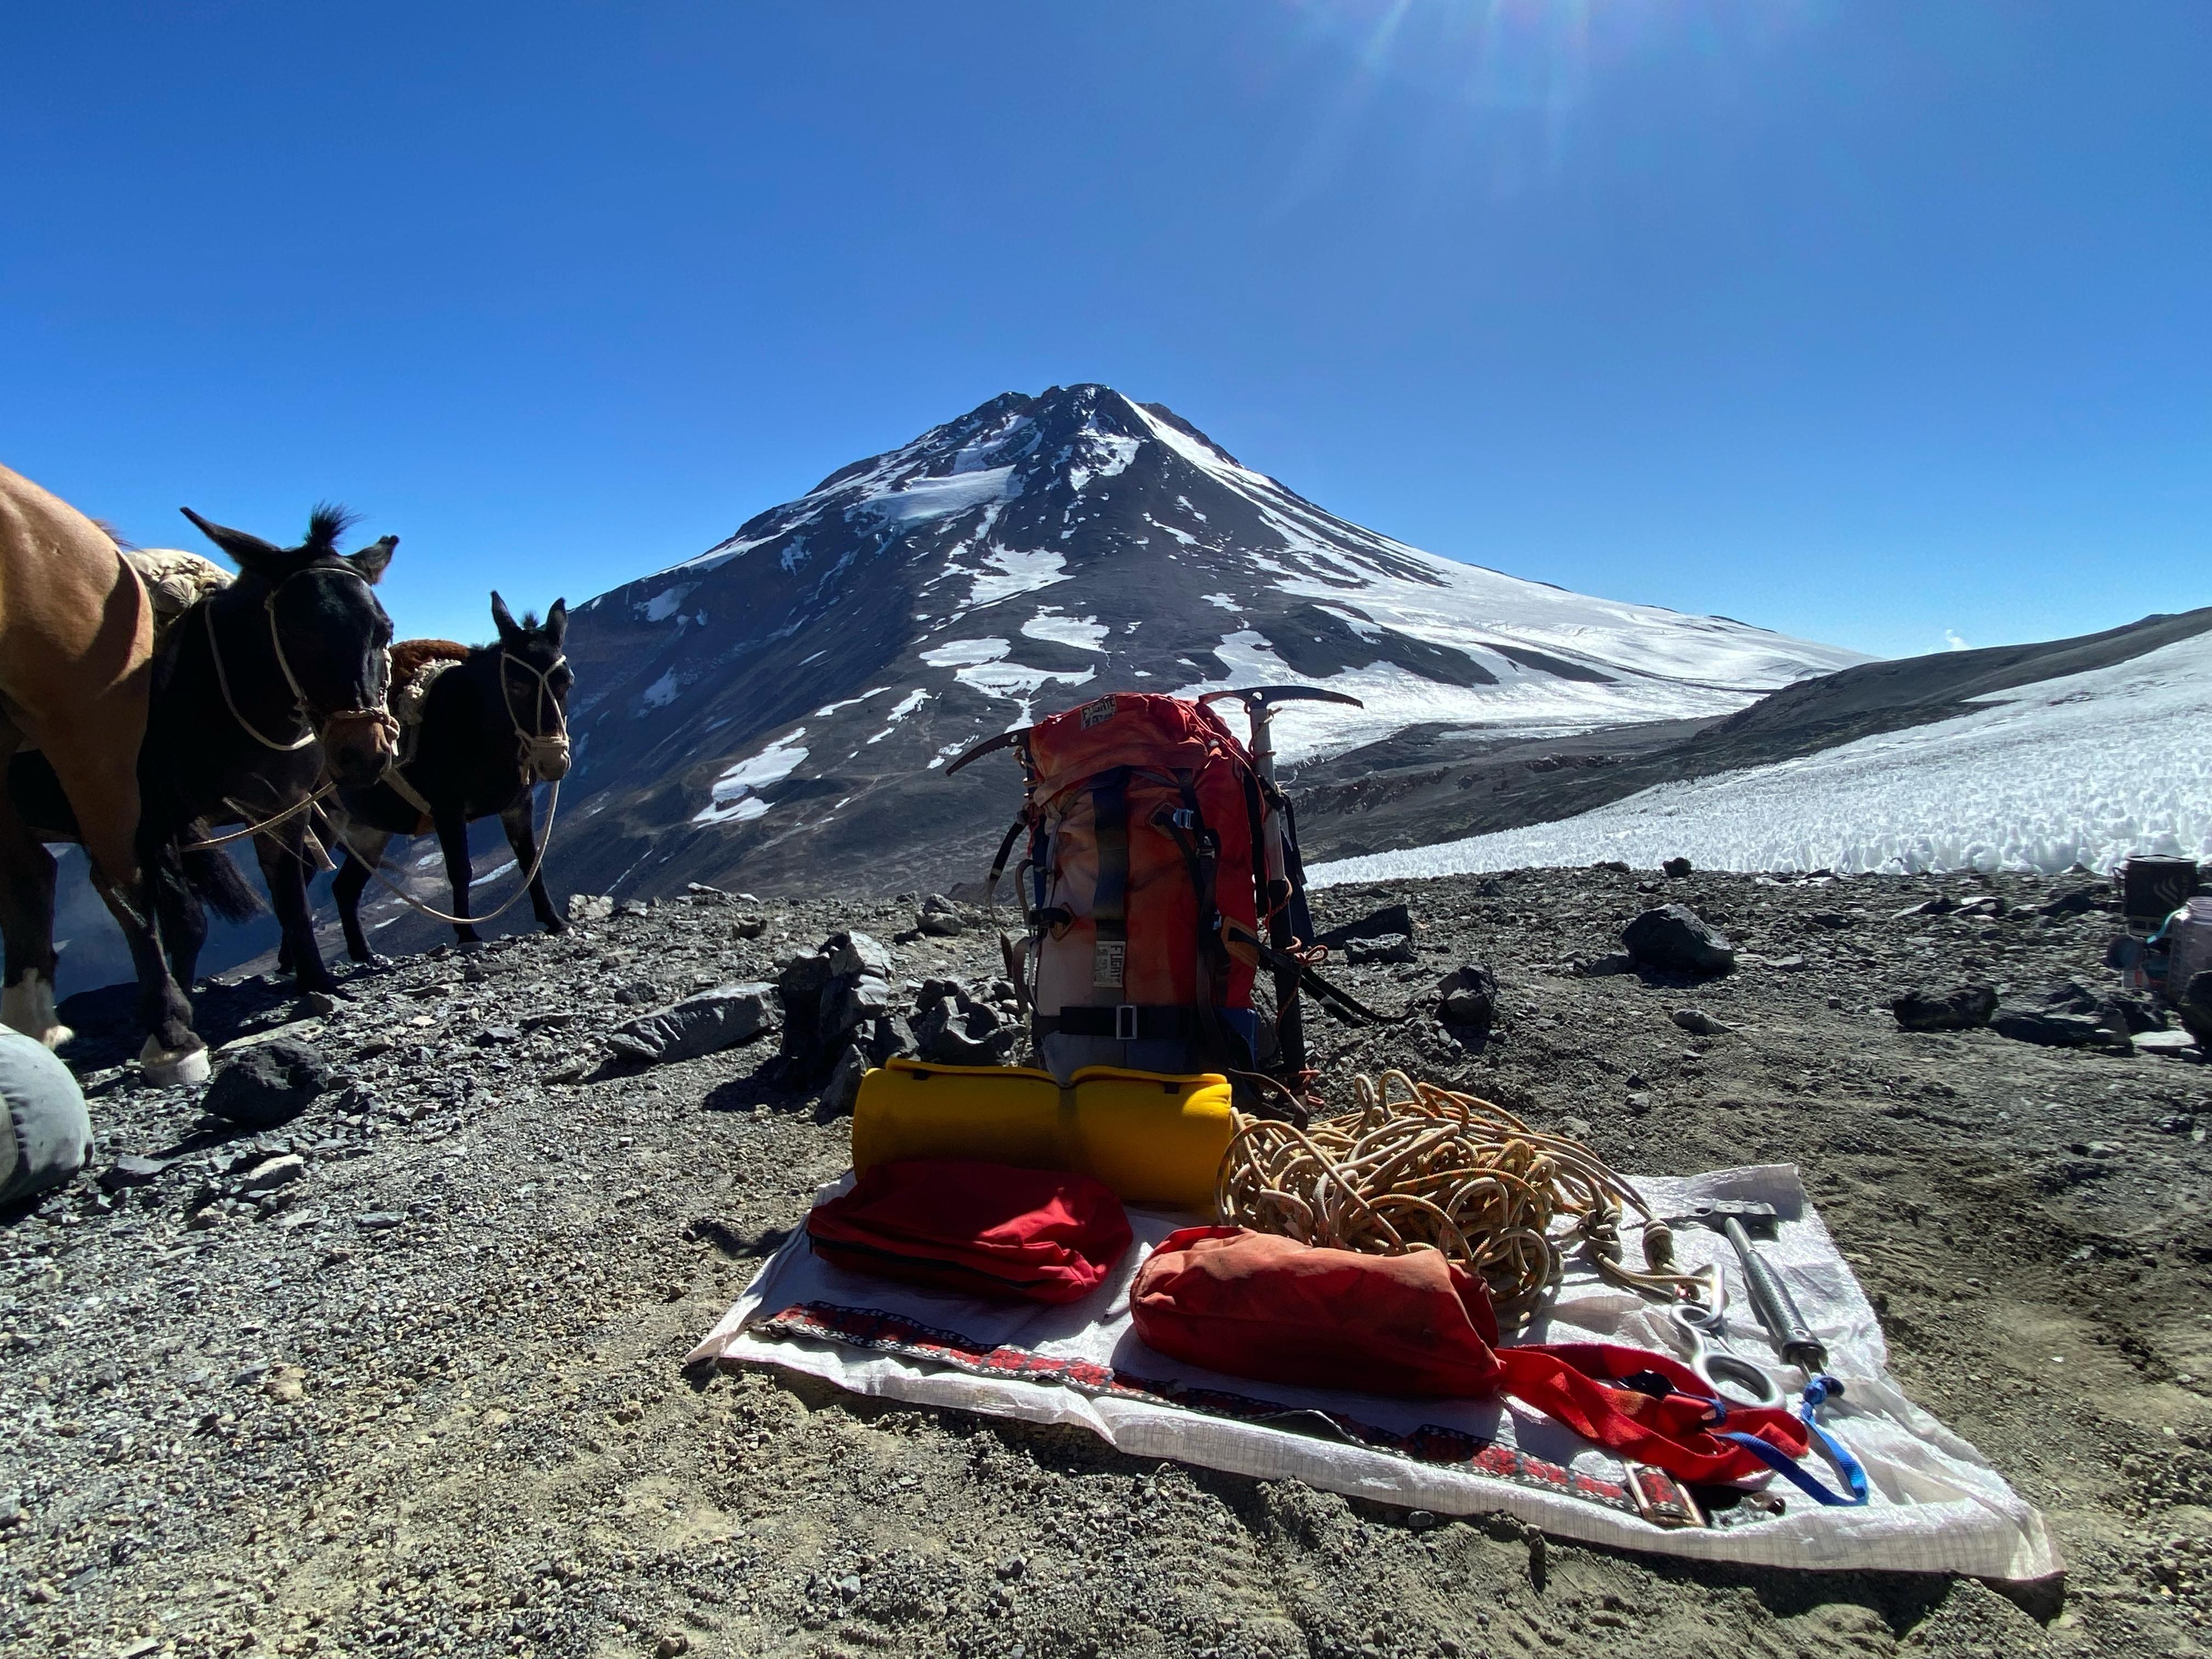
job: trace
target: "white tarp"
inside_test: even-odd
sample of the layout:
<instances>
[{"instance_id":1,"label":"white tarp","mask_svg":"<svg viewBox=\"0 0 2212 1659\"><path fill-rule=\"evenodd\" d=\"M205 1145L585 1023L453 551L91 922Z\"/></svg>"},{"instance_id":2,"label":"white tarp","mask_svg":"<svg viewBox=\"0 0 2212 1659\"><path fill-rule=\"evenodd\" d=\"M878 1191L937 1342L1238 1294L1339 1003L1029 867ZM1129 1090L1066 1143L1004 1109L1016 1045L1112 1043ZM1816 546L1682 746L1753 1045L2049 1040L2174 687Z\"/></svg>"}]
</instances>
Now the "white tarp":
<instances>
[{"instance_id":1,"label":"white tarp","mask_svg":"<svg viewBox=\"0 0 2212 1659\"><path fill-rule=\"evenodd\" d=\"M1296 1478L1321 1489L1449 1515L1504 1510L1556 1536L1699 1559L1808 1569L1920 1571L2026 1581L2057 1572L2061 1565L2041 1519L1970 1446L1907 1400L1887 1373L1887 1348L1874 1312L1789 1165L1636 1181L1659 1214L1686 1214L1700 1199L1765 1200L1783 1219L1764 1251L1780 1269L1847 1392L1821 1419L1864 1464L1874 1494L1866 1508L1823 1508L1778 1480L1786 1510L1702 1528L1666 1529L1644 1521L1620 1493L1620 1463L1534 1413L1497 1401L1437 1401L1275 1387L1182 1366L1142 1345L1130 1328L1128 1285L1151 1246L1191 1217L1132 1208L1136 1245L1110 1281L1083 1301L1061 1308L991 1302L842 1272L814 1256L801 1229L775 1255L690 1358L770 1364L823 1378L853 1392L1038 1422L1079 1424L1133 1456L1170 1459L1259 1478ZM1680 1354L1655 1304L1573 1267L1547 1314L1511 1340L1616 1340ZM1725 1260L1733 1290L1729 1345L1737 1355L1773 1367L1785 1389L1802 1377L1778 1365L1748 1305L1726 1240L1698 1228L1677 1231L1677 1258L1692 1267ZM1808 1468L1833 1488L1837 1473L1817 1456ZM1630 1261L1642 1259L1632 1224L1625 1229Z\"/></svg>"}]
</instances>

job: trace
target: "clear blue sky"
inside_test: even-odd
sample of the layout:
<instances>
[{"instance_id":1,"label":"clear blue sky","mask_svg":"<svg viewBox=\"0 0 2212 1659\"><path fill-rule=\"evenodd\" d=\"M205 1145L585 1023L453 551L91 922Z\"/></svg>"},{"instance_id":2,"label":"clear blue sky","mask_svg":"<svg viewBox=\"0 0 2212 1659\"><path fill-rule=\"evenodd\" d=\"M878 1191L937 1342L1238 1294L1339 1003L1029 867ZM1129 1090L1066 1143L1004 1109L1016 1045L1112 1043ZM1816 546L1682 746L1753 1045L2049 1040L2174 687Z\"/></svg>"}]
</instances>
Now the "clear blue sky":
<instances>
[{"instance_id":1,"label":"clear blue sky","mask_svg":"<svg viewBox=\"0 0 2212 1659\"><path fill-rule=\"evenodd\" d=\"M488 587L520 606L586 595L701 550L755 512L1001 391L1091 379L1174 407L1239 455L1337 512L1434 550L1595 592L1728 615L1886 654L2069 634L2212 600L2212 6L1836 0L1121 0L1121 3L278 3L9 4L0 112L0 458L144 541L192 545L178 504L270 534L296 529L313 498L341 497L404 539L386 595L402 631L483 636Z\"/></svg>"}]
</instances>

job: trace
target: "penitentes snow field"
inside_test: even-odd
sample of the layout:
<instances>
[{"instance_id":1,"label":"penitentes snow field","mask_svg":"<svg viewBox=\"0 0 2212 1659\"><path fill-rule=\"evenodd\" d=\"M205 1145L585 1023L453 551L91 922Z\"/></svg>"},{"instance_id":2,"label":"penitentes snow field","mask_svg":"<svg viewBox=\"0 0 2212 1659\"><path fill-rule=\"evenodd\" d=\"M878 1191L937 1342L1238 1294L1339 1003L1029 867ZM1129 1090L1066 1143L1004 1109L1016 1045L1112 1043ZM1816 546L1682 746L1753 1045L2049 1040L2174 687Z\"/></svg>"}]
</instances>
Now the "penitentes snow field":
<instances>
[{"instance_id":1,"label":"penitentes snow field","mask_svg":"<svg viewBox=\"0 0 2212 1659\"><path fill-rule=\"evenodd\" d=\"M1973 713L1759 768L1661 786L1577 817L1431 846L1317 864L1308 873L1316 885L1621 860L1644 868L1682 854L1701 867L1746 871L1831 869L1844 872L1914 873L1954 870L2060 872L2076 864L2105 872L2131 854L2175 854L2212 861L2212 635L2200 635L2122 664L1995 695Z\"/></svg>"}]
</instances>

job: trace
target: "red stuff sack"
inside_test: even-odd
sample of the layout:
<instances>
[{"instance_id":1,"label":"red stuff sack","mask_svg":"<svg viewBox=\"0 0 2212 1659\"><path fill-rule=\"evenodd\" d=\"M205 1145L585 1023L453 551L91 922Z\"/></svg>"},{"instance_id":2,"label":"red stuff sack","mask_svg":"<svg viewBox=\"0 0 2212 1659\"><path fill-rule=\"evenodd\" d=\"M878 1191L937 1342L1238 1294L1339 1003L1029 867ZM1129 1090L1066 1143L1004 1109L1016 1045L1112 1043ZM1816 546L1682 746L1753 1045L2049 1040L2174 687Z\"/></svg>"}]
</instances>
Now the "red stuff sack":
<instances>
[{"instance_id":1,"label":"red stuff sack","mask_svg":"<svg viewBox=\"0 0 2212 1659\"><path fill-rule=\"evenodd\" d=\"M1131 1244L1133 1236L1119 1198L1096 1178L1079 1173L1029 1170L972 1160L921 1159L878 1164L860 1175L849 1192L815 1206L805 1225L816 1255L848 1270L971 1295L1055 1304L1075 1302L1101 1284Z\"/></svg>"},{"instance_id":2,"label":"red stuff sack","mask_svg":"<svg viewBox=\"0 0 2212 1659\"><path fill-rule=\"evenodd\" d=\"M1139 1269L1132 1289L1133 1324L1143 1341L1169 1357L1232 1376L1304 1387L1419 1397L1513 1397L1622 1456L1698 1483L1740 1483L1768 1472L1755 1454L1711 1432L1724 1414L1728 1430L1756 1435L1796 1459L1809 1445L1804 1425L1787 1411L1723 1405L1690 1368L1660 1352L1604 1344L1502 1346L1486 1285L1433 1249L1389 1258L1322 1248L1241 1228L1194 1227L1171 1233Z\"/></svg>"}]
</instances>

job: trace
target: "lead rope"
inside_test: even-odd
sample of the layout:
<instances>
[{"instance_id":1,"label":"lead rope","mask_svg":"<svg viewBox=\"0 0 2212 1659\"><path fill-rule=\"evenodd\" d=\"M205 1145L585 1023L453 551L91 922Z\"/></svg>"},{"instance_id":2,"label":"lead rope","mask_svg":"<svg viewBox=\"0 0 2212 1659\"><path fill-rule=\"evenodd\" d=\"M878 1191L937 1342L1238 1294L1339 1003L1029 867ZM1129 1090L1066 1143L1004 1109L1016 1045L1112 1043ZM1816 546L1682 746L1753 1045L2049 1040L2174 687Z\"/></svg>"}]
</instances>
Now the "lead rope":
<instances>
[{"instance_id":1,"label":"lead rope","mask_svg":"<svg viewBox=\"0 0 2212 1659\"><path fill-rule=\"evenodd\" d=\"M535 859L519 885L499 907L485 914L471 916L453 915L439 910L419 900L383 873L380 862L368 860L351 842L347 826L339 827L339 838L351 855L360 862L373 878L410 907L425 916L454 926L469 926L494 920L514 904L536 880L551 842L561 785L557 781L550 782L547 813Z\"/></svg>"},{"instance_id":2,"label":"lead rope","mask_svg":"<svg viewBox=\"0 0 2212 1659\"><path fill-rule=\"evenodd\" d=\"M311 701L290 666L276 616L276 598L286 583L306 575L343 574L369 586L368 579L347 565L297 570L276 584L264 600L274 658L295 698L295 714L307 723L307 732L290 743L279 743L265 736L242 714L232 693L215 628L213 607L208 599L199 603L220 692L231 715L249 735L264 746L277 753L295 752L318 739ZM333 712L324 724L334 725L345 720L372 720L389 731L396 744L398 726L380 698L376 704Z\"/></svg>"},{"instance_id":3,"label":"lead rope","mask_svg":"<svg viewBox=\"0 0 2212 1659\"><path fill-rule=\"evenodd\" d=\"M194 842L179 843L179 850L188 852L210 849L264 832L307 810L331 793L337 787L334 780L326 780L314 792L292 805L283 809L270 817L233 832Z\"/></svg>"},{"instance_id":4,"label":"lead rope","mask_svg":"<svg viewBox=\"0 0 2212 1659\"><path fill-rule=\"evenodd\" d=\"M202 600L201 610L219 690L232 717L248 734L264 747L278 753L295 752L316 740L316 732L310 718L306 732L290 743L279 743L265 736L243 714L233 696L216 634L212 605ZM278 659L288 682L294 685L296 698L297 687L285 662L278 642ZM272 591L268 613L273 641L276 639ZM295 702L295 713L301 713L301 705Z\"/></svg>"},{"instance_id":5,"label":"lead rope","mask_svg":"<svg viewBox=\"0 0 2212 1659\"><path fill-rule=\"evenodd\" d=\"M569 744L563 713L548 683L550 673L566 665L565 653L559 654L543 670L501 649L501 661L533 674L538 684L533 697L533 725L540 725L549 702L552 707L552 730L534 732L526 728L513 707L511 694L503 672L500 679L503 703L518 739L518 758L528 782L551 775L556 763L564 774L569 759Z\"/></svg>"}]
</instances>

